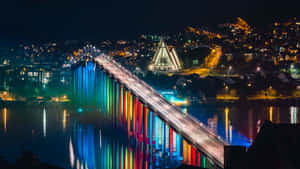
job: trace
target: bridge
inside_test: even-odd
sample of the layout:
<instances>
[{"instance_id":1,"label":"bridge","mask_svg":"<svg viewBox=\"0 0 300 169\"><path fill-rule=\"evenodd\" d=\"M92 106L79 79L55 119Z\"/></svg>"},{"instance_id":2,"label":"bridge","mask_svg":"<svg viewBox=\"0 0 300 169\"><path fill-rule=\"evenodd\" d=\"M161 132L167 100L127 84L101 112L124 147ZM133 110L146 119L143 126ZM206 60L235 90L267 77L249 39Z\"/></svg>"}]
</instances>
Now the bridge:
<instances>
[{"instance_id":1,"label":"bridge","mask_svg":"<svg viewBox=\"0 0 300 169\"><path fill-rule=\"evenodd\" d=\"M84 104L94 101L97 106L97 109L106 114L106 116L126 128L129 134L137 138L137 140L150 148L154 147L154 151L159 150L163 152L168 152L171 158L174 155L182 157L182 161L195 166L218 168L224 168L224 146L227 145L221 138L203 124L189 115L184 114L181 109L171 104L155 90L130 72L108 56L103 55L99 55L89 62L85 61L76 70L74 76L75 90L75 94L81 98L79 103Z\"/></svg>"}]
</instances>

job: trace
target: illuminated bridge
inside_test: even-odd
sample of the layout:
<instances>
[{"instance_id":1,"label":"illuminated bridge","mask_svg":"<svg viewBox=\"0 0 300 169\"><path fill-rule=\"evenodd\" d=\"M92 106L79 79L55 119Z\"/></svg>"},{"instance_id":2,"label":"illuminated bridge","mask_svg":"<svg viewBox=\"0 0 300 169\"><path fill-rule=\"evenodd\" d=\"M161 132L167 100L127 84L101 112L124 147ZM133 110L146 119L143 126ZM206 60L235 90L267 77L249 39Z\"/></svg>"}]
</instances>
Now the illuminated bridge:
<instances>
[{"instance_id":1,"label":"illuminated bridge","mask_svg":"<svg viewBox=\"0 0 300 169\"><path fill-rule=\"evenodd\" d=\"M130 137L134 137L145 148L154 152L159 151L162 156L167 155L171 158L180 158L183 163L208 168L224 168L224 146L226 143L217 135L200 122L192 117L183 113L180 108L175 106L170 103L155 90L109 57L101 55L90 61L81 61L74 70L74 91L80 105L87 105L92 104L110 120L126 129Z\"/></svg>"}]
</instances>

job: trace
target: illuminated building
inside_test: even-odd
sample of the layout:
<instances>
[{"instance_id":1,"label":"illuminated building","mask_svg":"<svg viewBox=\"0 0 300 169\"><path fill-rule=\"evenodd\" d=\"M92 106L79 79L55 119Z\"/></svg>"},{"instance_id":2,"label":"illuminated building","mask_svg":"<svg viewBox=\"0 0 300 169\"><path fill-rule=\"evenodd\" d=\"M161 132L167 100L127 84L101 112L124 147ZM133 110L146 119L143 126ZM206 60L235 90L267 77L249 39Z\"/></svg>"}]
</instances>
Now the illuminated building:
<instances>
[{"instance_id":1,"label":"illuminated building","mask_svg":"<svg viewBox=\"0 0 300 169\"><path fill-rule=\"evenodd\" d=\"M149 70L155 71L159 71L174 72L178 71L181 69L181 65L176 52L174 48L173 48L170 50L169 51L167 44L163 41L165 40L161 39L158 45L158 47L153 58L151 65L149 66Z\"/></svg>"}]
</instances>

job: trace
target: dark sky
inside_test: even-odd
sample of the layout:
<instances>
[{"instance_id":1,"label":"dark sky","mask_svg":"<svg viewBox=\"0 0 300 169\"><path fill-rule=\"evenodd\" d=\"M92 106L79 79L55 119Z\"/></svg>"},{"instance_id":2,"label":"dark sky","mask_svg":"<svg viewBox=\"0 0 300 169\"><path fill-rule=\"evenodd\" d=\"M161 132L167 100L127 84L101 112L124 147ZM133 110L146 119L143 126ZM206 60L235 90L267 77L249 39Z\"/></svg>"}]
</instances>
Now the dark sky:
<instances>
[{"instance_id":1,"label":"dark sky","mask_svg":"<svg viewBox=\"0 0 300 169\"><path fill-rule=\"evenodd\" d=\"M300 17L299 2L296 0L217 0L183 0L179 1L175 0L113 0L109 1L93 0L2 0L0 3L0 36L4 39L128 39L133 38L141 33L154 32L169 32L181 30L187 25L201 25L214 27L219 23L231 21L238 16L245 18L249 23L261 26L271 22L273 18L295 16Z\"/></svg>"}]
</instances>

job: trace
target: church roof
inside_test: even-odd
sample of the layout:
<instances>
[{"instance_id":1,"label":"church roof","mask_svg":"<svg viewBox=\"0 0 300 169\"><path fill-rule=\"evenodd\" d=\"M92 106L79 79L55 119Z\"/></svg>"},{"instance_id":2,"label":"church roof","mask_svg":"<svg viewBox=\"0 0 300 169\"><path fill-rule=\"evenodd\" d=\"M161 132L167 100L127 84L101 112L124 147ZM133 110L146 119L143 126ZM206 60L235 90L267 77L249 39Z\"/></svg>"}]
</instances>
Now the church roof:
<instances>
[{"instance_id":1,"label":"church roof","mask_svg":"<svg viewBox=\"0 0 300 169\"><path fill-rule=\"evenodd\" d=\"M156 51L152 61L153 67L158 69L165 70L165 69L173 71L177 71L182 68L177 54L174 48L170 50L169 50L167 45L161 37L160 43L159 41L158 47Z\"/></svg>"}]
</instances>

